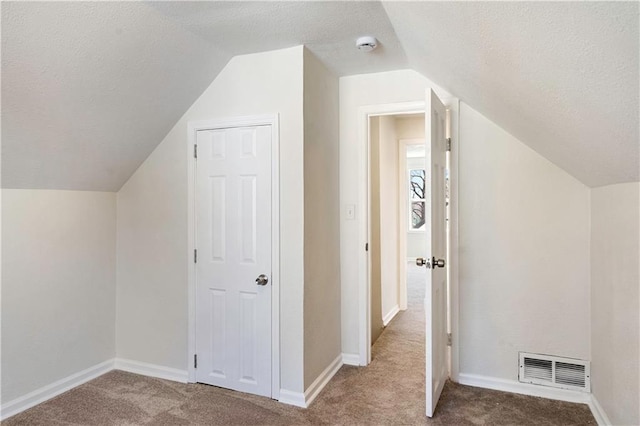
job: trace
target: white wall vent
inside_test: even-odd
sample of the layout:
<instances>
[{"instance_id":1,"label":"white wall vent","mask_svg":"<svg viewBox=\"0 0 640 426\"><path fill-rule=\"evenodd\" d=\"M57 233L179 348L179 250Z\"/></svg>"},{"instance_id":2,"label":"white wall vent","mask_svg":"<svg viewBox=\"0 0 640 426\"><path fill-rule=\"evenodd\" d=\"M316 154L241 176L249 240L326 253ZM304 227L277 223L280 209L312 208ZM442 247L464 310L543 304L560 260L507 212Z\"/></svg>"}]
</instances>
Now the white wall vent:
<instances>
[{"instance_id":1,"label":"white wall vent","mask_svg":"<svg viewBox=\"0 0 640 426\"><path fill-rule=\"evenodd\" d=\"M519 352L519 382L528 383L566 389L590 392L590 365L589 361L530 353Z\"/></svg>"}]
</instances>

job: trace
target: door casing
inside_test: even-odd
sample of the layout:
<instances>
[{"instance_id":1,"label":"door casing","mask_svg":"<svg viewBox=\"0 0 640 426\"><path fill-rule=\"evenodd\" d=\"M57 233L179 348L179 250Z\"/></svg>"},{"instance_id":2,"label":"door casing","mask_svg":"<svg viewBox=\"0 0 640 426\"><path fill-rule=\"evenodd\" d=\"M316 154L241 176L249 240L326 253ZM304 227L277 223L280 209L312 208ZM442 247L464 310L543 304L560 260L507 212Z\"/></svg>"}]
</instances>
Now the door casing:
<instances>
[{"instance_id":1,"label":"door casing","mask_svg":"<svg viewBox=\"0 0 640 426\"><path fill-rule=\"evenodd\" d=\"M279 400L280 394L280 259L280 235L279 154L279 118L278 114L247 116L188 122L187 154L188 162L188 245L187 259L188 279L188 352L187 356L188 374L188 383L196 383L196 374L194 362L194 357L196 353L196 265L194 261L194 251L197 247L196 234L197 230L196 217L196 160L194 155L196 140L196 133L201 130L212 130L229 128L259 126L267 125L271 127L272 136L271 140L272 224L271 248L272 266L270 280L272 287L272 300L271 313L272 329L271 350L272 354L271 377L271 398Z\"/></svg>"}]
</instances>

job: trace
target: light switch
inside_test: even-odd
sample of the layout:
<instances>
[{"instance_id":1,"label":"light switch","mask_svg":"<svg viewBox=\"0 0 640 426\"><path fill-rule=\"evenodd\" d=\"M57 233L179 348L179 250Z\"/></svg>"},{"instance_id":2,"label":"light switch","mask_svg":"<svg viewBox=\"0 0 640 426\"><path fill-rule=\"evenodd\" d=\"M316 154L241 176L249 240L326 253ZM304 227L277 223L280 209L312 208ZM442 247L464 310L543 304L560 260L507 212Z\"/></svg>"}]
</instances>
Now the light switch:
<instances>
[{"instance_id":1,"label":"light switch","mask_svg":"<svg viewBox=\"0 0 640 426\"><path fill-rule=\"evenodd\" d=\"M351 204L345 206L345 216L346 220L354 220L355 218L355 205Z\"/></svg>"}]
</instances>

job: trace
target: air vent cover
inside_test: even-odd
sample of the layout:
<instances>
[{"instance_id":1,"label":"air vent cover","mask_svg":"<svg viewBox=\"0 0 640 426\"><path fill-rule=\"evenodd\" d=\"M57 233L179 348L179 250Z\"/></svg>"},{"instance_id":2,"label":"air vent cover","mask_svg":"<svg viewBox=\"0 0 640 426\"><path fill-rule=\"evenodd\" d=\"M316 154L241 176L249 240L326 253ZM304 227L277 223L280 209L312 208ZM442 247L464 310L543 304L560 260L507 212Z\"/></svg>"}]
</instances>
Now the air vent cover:
<instances>
[{"instance_id":1,"label":"air vent cover","mask_svg":"<svg viewBox=\"0 0 640 426\"><path fill-rule=\"evenodd\" d=\"M520 352L519 357L519 381L525 383L529 383L559 388L590 392L590 365L588 361L561 357L528 353Z\"/></svg>"}]
</instances>

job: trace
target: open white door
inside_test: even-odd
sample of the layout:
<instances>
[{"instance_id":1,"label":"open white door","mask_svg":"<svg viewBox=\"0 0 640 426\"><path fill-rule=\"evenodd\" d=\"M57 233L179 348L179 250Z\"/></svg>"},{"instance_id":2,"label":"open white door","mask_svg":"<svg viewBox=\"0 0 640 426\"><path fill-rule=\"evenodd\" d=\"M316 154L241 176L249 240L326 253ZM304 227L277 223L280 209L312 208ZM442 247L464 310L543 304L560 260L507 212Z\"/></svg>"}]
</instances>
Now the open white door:
<instances>
[{"instance_id":1,"label":"open white door","mask_svg":"<svg viewBox=\"0 0 640 426\"><path fill-rule=\"evenodd\" d=\"M447 316L446 281L446 223L445 178L447 142L446 137L446 110L443 104L433 91L429 89L426 98L425 127L425 151L427 171L426 175L428 180L426 186L428 193L425 197L426 246L425 250L426 259L418 259L418 263L430 268L427 274L425 297L426 341L426 416L432 417L448 375L447 358Z\"/></svg>"}]
</instances>

